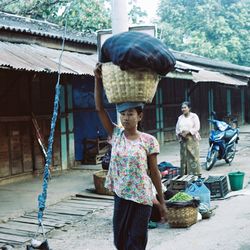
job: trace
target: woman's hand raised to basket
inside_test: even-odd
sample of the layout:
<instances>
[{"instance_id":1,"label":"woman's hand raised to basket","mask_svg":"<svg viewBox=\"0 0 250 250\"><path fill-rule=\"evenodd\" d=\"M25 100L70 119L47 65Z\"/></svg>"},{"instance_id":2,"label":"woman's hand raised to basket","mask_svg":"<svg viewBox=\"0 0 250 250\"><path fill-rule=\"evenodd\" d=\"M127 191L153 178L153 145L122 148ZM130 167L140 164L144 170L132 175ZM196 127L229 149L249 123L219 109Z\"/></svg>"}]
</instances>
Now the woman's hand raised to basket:
<instances>
[{"instance_id":1,"label":"woman's hand raised to basket","mask_svg":"<svg viewBox=\"0 0 250 250\"><path fill-rule=\"evenodd\" d=\"M101 63L97 63L95 69L94 70L94 74L96 78L97 79L101 79L102 77L102 71L101 67L103 65Z\"/></svg>"}]
</instances>

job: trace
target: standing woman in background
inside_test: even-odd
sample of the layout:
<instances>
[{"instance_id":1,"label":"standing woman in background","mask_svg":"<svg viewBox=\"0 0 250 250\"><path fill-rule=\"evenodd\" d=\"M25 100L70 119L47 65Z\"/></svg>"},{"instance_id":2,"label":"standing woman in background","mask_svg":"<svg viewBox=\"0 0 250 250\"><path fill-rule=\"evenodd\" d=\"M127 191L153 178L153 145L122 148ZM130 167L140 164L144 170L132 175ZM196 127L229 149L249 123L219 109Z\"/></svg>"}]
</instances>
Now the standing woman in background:
<instances>
[{"instance_id":1,"label":"standing woman in background","mask_svg":"<svg viewBox=\"0 0 250 250\"><path fill-rule=\"evenodd\" d=\"M114 209L113 220L114 244L118 250L142 250L146 249L148 224L151 212L154 197L152 187L153 184L157 191L159 199L161 216L165 218L166 209L161 184L161 179L157 164L157 155L159 152L159 145L156 139L151 135L138 131L138 124L141 120L143 115L143 103L124 103L117 105L117 109L121 116L120 117L123 128L119 127L113 123L104 108L102 100L103 92L102 79L100 65L97 65L95 72L95 100L97 112L104 127L111 138L111 142L112 148L109 169L106 180L105 187L114 192ZM150 177L148 174L148 169L150 172Z\"/></svg>"},{"instance_id":2,"label":"standing woman in background","mask_svg":"<svg viewBox=\"0 0 250 250\"><path fill-rule=\"evenodd\" d=\"M184 101L181 106L182 114L178 119L176 126L176 134L179 139L180 143L180 147L181 169L181 175L200 175L199 149L199 144L200 136L199 132L200 128L200 123L199 118L196 114L191 112L191 107L190 102Z\"/></svg>"}]
</instances>

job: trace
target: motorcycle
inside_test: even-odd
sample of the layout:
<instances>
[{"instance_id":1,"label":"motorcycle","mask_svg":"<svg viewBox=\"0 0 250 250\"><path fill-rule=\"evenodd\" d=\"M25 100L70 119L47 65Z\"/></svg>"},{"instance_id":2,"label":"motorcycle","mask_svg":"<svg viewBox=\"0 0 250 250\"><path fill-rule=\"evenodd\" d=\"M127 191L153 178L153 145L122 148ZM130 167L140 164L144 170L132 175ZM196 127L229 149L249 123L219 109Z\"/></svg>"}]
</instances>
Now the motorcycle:
<instances>
[{"instance_id":1,"label":"motorcycle","mask_svg":"<svg viewBox=\"0 0 250 250\"><path fill-rule=\"evenodd\" d=\"M239 137L239 130L237 127L237 120L233 120L232 125L231 127L227 122L226 124L226 122L214 119L209 119L209 122L213 124L214 126L214 130L211 130L209 138L209 144L210 146L207 155L205 166L206 170L210 171L215 164L217 160L221 160L224 159L226 163L231 164L235 156L236 152L236 144L238 143ZM212 114L215 116L215 113Z\"/></svg>"}]
</instances>

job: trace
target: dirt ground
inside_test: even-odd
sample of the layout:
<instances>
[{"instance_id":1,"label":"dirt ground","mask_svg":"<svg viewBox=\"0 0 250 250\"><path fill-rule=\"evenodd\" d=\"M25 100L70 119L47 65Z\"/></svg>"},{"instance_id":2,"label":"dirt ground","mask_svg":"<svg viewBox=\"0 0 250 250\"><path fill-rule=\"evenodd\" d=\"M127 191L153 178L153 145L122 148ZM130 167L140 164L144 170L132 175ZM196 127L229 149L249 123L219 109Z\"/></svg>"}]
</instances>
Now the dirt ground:
<instances>
[{"instance_id":1,"label":"dirt ground","mask_svg":"<svg viewBox=\"0 0 250 250\"><path fill-rule=\"evenodd\" d=\"M248 196L240 196L223 201L212 202L213 205L218 205L214 216L208 220L201 221L187 229L173 229L169 228L168 224L159 224L157 229L149 229L149 237L147 249L158 250L177 250L181 249L190 250L198 250L202 249L207 250L250 250L250 240L249 236L250 230L250 212L249 208L250 200L250 191ZM103 211L99 211L86 217L82 221L77 224L52 233L49 238L49 243L53 250L65 249L86 250L109 250L116 249L113 247L112 222L112 208Z\"/></svg>"},{"instance_id":2,"label":"dirt ground","mask_svg":"<svg viewBox=\"0 0 250 250\"><path fill-rule=\"evenodd\" d=\"M217 206L214 216L208 220L204 220L199 222L187 229L177 229L169 228L168 224L159 224L158 228L149 230L149 237L147 249L158 250L218 250L250 250L250 185L248 185L250 173L250 125L246 130L241 133L237 154L231 166L222 161L217 163L215 167L209 172L202 170L203 176L214 175L226 175L230 172L239 170L245 172L244 189L239 192L231 192L234 196L225 200L219 200L211 202L212 207ZM52 231L48 236L49 245L54 250L72 250L110 250L115 249L113 245L112 220L113 207L112 205L104 210L98 210L83 217L80 222ZM1 201L0 205L1 213L9 218L13 213L18 217L17 208L21 209L20 213L26 211L36 208L36 193L40 188L40 184L35 180L19 184L2 186L0 191ZM92 187L93 183L90 172L78 170L53 179L50 185L49 200L49 204L56 203L67 196L75 194L83 189L83 187ZM179 164L179 147L178 142L170 142L161 147L161 153L159 156L159 162L164 161L168 161L178 166ZM204 162L208 146L206 137L200 142L201 158L201 162ZM24 197L18 200L16 195ZM12 192L19 189L19 193ZM32 192L29 190L32 185ZM34 204L29 203L32 200ZM9 208L13 207L13 211ZM21 249L25 249L24 245Z\"/></svg>"},{"instance_id":3,"label":"dirt ground","mask_svg":"<svg viewBox=\"0 0 250 250\"><path fill-rule=\"evenodd\" d=\"M250 250L250 210L249 206L250 202L250 188L248 184L250 172L249 153L250 133L246 133L241 136L241 141L238 147L237 155L232 165L229 166L223 162L219 163L209 172L203 170L204 175L225 175L229 172L239 170L246 172L244 187L246 188L242 191L234 193L233 197L223 200L212 201L211 206L216 208L214 216L208 220L203 220L199 222L187 229L175 229L169 228L168 224L159 224L158 228L149 230L149 237L147 249L158 250L184 250L216 250ZM62 230L56 231L50 234L49 239L50 246L55 250L64 249L87 250L110 250L115 249L113 245L112 222L112 207L99 211L85 217L82 221L72 226L68 226ZM162 158L172 159L172 162L178 163L177 157L178 152L174 155L169 148L171 144L167 144L163 150ZM201 144L201 154L205 155L207 148L206 143ZM167 156L171 153L171 157Z\"/></svg>"}]
</instances>

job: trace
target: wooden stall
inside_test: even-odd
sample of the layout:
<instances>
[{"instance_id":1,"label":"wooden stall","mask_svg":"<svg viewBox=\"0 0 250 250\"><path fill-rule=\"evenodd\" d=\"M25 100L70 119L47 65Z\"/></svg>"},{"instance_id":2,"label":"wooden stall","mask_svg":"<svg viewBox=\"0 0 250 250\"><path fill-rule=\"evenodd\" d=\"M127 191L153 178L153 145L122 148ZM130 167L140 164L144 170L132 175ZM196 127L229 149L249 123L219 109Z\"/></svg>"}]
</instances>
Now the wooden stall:
<instances>
[{"instance_id":1,"label":"wooden stall","mask_svg":"<svg viewBox=\"0 0 250 250\"><path fill-rule=\"evenodd\" d=\"M0 136L1 140L0 147L0 179L6 177L28 173L41 173L44 165L44 155L38 143L35 129L32 122L32 113L34 114L42 136L46 146L50 129L50 121L52 113L53 103L53 89L55 85L55 75L36 74L34 82L34 75L26 72L18 72L11 70L0 70L0 78L2 83L0 85L0 92L2 96L0 99ZM55 135L55 145L54 143L52 170L61 170L60 141L60 123L57 123Z\"/></svg>"}]
</instances>

